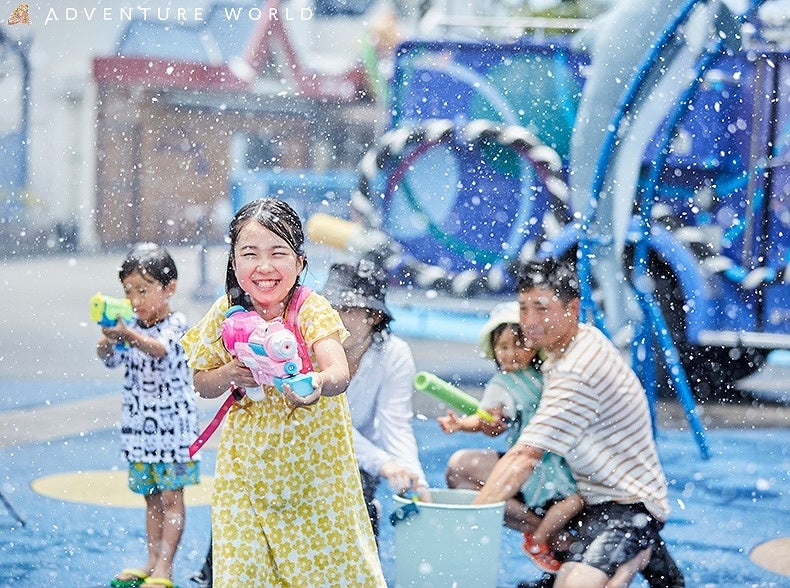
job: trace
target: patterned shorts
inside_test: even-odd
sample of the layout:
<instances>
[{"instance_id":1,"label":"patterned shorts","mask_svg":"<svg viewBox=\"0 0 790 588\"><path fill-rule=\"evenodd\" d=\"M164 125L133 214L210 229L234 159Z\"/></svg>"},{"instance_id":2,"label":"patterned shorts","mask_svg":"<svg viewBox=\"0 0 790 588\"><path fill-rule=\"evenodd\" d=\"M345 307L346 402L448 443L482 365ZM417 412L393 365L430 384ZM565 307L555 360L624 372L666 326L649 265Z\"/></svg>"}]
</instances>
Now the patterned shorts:
<instances>
[{"instance_id":1,"label":"patterned shorts","mask_svg":"<svg viewBox=\"0 0 790 588\"><path fill-rule=\"evenodd\" d=\"M146 495L150 495L168 490L178 490L188 485L194 485L200 483L199 462L190 461L185 463L166 463L160 462L156 463L130 462L129 469L128 486L135 493Z\"/></svg>"},{"instance_id":2,"label":"patterned shorts","mask_svg":"<svg viewBox=\"0 0 790 588\"><path fill-rule=\"evenodd\" d=\"M634 558L639 552L649 547L661 544L662 540L659 534L663 524L652 517L643 504L618 504L610 502L600 504L588 505L573 520L570 525L577 534L577 540L571 545L569 561L581 562L603 571L610 578L618 567Z\"/></svg>"}]
</instances>

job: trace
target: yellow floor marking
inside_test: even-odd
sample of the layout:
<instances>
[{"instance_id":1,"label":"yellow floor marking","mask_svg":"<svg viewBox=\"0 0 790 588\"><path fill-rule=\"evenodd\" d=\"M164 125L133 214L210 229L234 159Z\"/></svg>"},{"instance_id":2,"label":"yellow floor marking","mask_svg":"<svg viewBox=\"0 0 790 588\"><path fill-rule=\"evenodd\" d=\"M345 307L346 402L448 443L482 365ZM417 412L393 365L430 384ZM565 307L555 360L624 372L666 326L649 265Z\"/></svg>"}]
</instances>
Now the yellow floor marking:
<instances>
[{"instance_id":1,"label":"yellow floor marking","mask_svg":"<svg viewBox=\"0 0 790 588\"><path fill-rule=\"evenodd\" d=\"M128 475L126 471L98 470L100 471L80 471L56 474L42 477L33 481L31 485L34 491L48 497L60 500L113 507L145 508L145 502L143 496L130 491L127 485ZM186 486L184 494L186 506L197 506L210 505L214 486L214 477L201 474L201 484Z\"/></svg>"},{"instance_id":2,"label":"yellow floor marking","mask_svg":"<svg viewBox=\"0 0 790 588\"><path fill-rule=\"evenodd\" d=\"M758 545L750 552L749 556L752 562L763 568L784 576L790 577L790 536L777 539L771 540Z\"/></svg>"}]
</instances>

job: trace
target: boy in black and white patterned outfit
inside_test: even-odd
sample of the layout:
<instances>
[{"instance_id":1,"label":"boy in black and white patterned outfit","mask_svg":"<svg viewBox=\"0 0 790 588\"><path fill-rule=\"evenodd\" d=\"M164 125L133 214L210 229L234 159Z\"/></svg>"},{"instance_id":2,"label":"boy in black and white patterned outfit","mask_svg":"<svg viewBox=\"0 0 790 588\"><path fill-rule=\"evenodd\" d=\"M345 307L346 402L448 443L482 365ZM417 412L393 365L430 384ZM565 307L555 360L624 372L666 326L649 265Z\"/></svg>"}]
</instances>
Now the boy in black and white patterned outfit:
<instances>
[{"instance_id":1,"label":"boy in black and white patterned outfit","mask_svg":"<svg viewBox=\"0 0 790 588\"><path fill-rule=\"evenodd\" d=\"M189 456L189 446L198 434L197 404L189 370L180 341L187 328L186 316L170 310L169 301L176 289L177 271L173 259L165 249L153 243L143 243L134 247L123 261L119 273L126 297L131 303L136 317L131 325L119 319L113 327L102 327L102 336L97 346L97 355L110 369L124 364L125 370L121 420L121 450L129 465L129 486L132 491L143 495L146 502L146 520L148 559L141 568L125 568L109 584L118 588L172 587L173 560L182 536L185 520L183 487L199 483L199 464Z\"/></svg>"}]
</instances>

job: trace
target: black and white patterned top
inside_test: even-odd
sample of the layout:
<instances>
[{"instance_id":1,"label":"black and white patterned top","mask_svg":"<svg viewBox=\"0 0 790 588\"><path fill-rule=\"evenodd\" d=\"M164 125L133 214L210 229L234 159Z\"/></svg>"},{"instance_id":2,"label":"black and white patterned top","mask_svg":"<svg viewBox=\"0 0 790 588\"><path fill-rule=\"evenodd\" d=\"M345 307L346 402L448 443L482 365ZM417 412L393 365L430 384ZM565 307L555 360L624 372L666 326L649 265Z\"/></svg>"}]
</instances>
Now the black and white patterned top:
<instances>
[{"instance_id":1,"label":"black and white patterned top","mask_svg":"<svg viewBox=\"0 0 790 588\"><path fill-rule=\"evenodd\" d=\"M168 351L162 358L155 358L136 348L118 350L104 362L109 368L125 365L124 389L122 403L121 426L121 450L124 458L130 462L161 463L185 463L191 461L187 450L198 434L198 417L196 395L192 386L192 378L180 339L187 329L187 322L184 313L176 312L154 326L145 327L136 321L132 328L161 342Z\"/></svg>"}]
</instances>

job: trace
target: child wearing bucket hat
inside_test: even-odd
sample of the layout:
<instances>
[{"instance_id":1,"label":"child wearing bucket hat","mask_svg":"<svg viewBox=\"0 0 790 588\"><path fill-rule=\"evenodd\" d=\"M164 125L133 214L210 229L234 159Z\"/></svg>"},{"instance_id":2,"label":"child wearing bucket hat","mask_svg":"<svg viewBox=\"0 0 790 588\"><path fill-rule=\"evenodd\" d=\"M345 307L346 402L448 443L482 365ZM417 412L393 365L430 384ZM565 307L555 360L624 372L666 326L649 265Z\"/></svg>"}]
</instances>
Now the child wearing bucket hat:
<instances>
[{"instance_id":1,"label":"child wearing bucket hat","mask_svg":"<svg viewBox=\"0 0 790 588\"><path fill-rule=\"evenodd\" d=\"M411 424L413 381L416 370L414 359L408 343L391 333L389 325L394 318L386 304L387 284L385 270L368 260L362 260L355 264L336 264L331 266L322 294L339 313L350 336L343 342L348 360L351 379L346 394L351 414L354 446L360 471L364 495L374 532L378 536L380 506L374 496L382 477L396 493L403 493L414 489L422 500L430 501L427 481L419 460L417 444Z\"/></svg>"},{"instance_id":2,"label":"child wearing bucket hat","mask_svg":"<svg viewBox=\"0 0 790 588\"><path fill-rule=\"evenodd\" d=\"M494 360L498 370L486 385L479 407L495 415L494 423L489 423L475 415L460 417L450 410L438 420L443 431L449 434L457 432L481 432L492 437L507 433L507 446L511 447L517 441L523 427L533 415L540 401L542 386L542 378L539 368L543 357L539 351L525 346L520 326L518 302L514 301L495 306L479 334L478 346L484 356ZM524 533L524 550L541 569L548 572L557 572L561 563L548 547L551 537L579 512L583 504L568 466L560 456L546 452L535 472L527 481L515 498L505 502L505 525ZM448 487L480 490L498 460L504 454L491 450L463 449L454 453L449 460L446 472Z\"/></svg>"}]
</instances>

